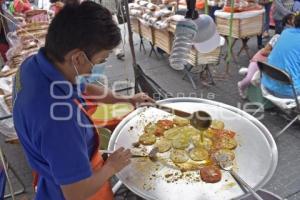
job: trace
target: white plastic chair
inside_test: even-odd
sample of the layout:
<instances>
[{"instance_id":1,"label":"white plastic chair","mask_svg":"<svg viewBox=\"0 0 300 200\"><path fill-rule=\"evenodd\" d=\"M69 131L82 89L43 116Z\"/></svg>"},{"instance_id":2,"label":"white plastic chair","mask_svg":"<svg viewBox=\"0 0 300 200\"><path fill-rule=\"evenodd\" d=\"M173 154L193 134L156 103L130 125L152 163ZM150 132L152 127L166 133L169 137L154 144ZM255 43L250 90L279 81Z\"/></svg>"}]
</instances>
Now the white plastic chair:
<instances>
[{"instance_id":1,"label":"white plastic chair","mask_svg":"<svg viewBox=\"0 0 300 200\"><path fill-rule=\"evenodd\" d=\"M292 89L294 98L283 98L277 97L268 92L266 88L261 84L262 93L263 97L267 99L282 110L287 112L292 111L294 112L298 115L293 119L280 131L275 135L275 138L277 138L284 132L295 122L300 119L300 96L298 97L295 89L293 81L290 75L286 72L265 62L258 62L258 65L261 72L261 76L265 75L273 79L273 80L281 82L282 84L289 85Z\"/></svg>"}]
</instances>

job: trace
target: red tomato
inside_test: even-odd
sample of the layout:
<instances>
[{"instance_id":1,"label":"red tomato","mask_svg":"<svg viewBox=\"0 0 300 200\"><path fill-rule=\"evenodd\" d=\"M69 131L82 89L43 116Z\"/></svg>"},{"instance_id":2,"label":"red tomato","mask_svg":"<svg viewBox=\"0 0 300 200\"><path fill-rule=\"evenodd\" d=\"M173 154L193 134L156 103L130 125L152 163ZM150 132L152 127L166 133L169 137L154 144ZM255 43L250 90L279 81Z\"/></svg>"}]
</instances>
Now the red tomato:
<instances>
[{"instance_id":1,"label":"red tomato","mask_svg":"<svg viewBox=\"0 0 300 200\"><path fill-rule=\"evenodd\" d=\"M233 138L235 137L236 133L232 131L223 129L224 130L217 129L213 129L214 135L214 137L220 138L224 137L228 137Z\"/></svg>"},{"instance_id":2,"label":"red tomato","mask_svg":"<svg viewBox=\"0 0 300 200\"><path fill-rule=\"evenodd\" d=\"M221 171L218 167L214 166L208 166L201 168L200 173L201 178L204 182L211 183L215 183L220 181L222 177Z\"/></svg>"},{"instance_id":3,"label":"red tomato","mask_svg":"<svg viewBox=\"0 0 300 200\"><path fill-rule=\"evenodd\" d=\"M160 120L157 122L157 126L158 126L166 130L172 128L173 126L173 121L169 120Z\"/></svg>"},{"instance_id":4,"label":"red tomato","mask_svg":"<svg viewBox=\"0 0 300 200\"><path fill-rule=\"evenodd\" d=\"M163 136L165 129L162 127L158 126L157 125L156 130L154 134L157 136Z\"/></svg>"}]
</instances>

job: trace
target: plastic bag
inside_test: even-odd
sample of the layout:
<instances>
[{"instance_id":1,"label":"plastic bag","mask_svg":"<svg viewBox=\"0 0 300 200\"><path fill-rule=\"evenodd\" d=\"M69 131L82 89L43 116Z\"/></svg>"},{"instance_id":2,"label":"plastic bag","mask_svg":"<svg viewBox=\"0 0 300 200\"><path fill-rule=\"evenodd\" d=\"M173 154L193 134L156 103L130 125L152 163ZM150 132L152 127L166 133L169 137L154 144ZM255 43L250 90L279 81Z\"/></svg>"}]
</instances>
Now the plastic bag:
<instances>
[{"instance_id":1,"label":"plastic bag","mask_svg":"<svg viewBox=\"0 0 300 200\"><path fill-rule=\"evenodd\" d=\"M22 43L21 42L19 38L16 33L17 32L9 32L7 35L7 41L10 47L13 47L18 46Z\"/></svg>"}]
</instances>

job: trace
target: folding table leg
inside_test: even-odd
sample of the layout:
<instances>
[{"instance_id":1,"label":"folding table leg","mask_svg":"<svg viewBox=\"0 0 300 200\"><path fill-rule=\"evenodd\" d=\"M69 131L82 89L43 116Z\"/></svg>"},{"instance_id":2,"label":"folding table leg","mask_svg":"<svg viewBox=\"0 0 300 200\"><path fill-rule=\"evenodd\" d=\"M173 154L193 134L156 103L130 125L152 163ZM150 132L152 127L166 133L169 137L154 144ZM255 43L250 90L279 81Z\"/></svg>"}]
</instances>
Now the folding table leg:
<instances>
[{"instance_id":1,"label":"folding table leg","mask_svg":"<svg viewBox=\"0 0 300 200\"><path fill-rule=\"evenodd\" d=\"M183 72L184 70L184 75L182 79L186 78L185 77L189 78L187 79L190 80L191 83L194 90L195 89L196 91L197 88L192 76L191 72L190 72L193 67L194 66L187 67L186 65L184 69Z\"/></svg>"},{"instance_id":2,"label":"folding table leg","mask_svg":"<svg viewBox=\"0 0 300 200\"><path fill-rule=\"evenodd\" d=\"M210 80L209 84L215 85L215 83L211 72L209 66L209 64L206 64L204 69L207 73L208 77Z\"/></svg>"},{"instance_id":3,"label":"folding table leg","mask_svg":"<svg viewBox=\"0 0 300 200\"><path fill-rule=\"evenodd\" d=\"M189 66L185 66L184 74L182 78L184 80L188 73L190 73L190 72L193 67L192 65L187 65Z\"/></svg>"},{"instance_id":4,"label":"folding table leg","mask_svg":"<svg viewBox=\"0 0 300 200\"><path fill-rule=\"evenodd\" d=\"M231 57L235 64L237 64L237 60L233 51L233 47L235 46L237 39L236 38L232 38L233 40L230 50L231 54ZM225 37L227 45L229 45L229 37L227 36ZM227 51L225 58L226 62L228 57L228 53Z\"/></svg>"},{"instance_id":5,"label":"folding table leg","mask_svg":"<svg viewBox=\"0 0 300 200\"><path fill-rule=\"evenodd\" d=\"M146 50L144 44L143 37L140 35L139 34L140 40L140 47L139 45L140 52L143 48L145 54L146 52Z\"/></svg>"},{"instance_id":6,"label":"folding table leg","mask_svg":"<svg viewBox=\"0 0 300 200\"><path fill-rule=\"evenodd\" d=\"M247 37L245 38L240 39L242 40L242 46L237 55L239 56L243 50L247 53L246 54L250 60L251 56L250 58L249 48L248 44L247 44L250 38Z\"/></svg>"},{"instance_id":7,"label":"folding table leg","mask_svg":"<svg viewBox=\"0 0 300 200\"><path fill-rule=\"evenodd\" d=\"M152 54L153 51L154 53L158 60L159 58L156 52L154 44L151 42L149 42L151 46L151 48L149 56L149 58Z\"/></svg>"},{"instance_id":8,"label":"folding table leg","mask_svg":"<svg viewBox=\"0 0 300 200\"><path fill-rule=\"evenodd\" d=\"M234 63L237 64L237 60L233 51L233 47L235 46L237 39L235 38L233 38L233 41L230 49L231 55L231 57ZM226 62L225 67L225 76L228 76L229 72L230 64L231 61L229 61L227 60L228 56L228 52L227 51L225 58L224 58ZM225 37L227 45L229 45L229 37L227 36Z\"/></svg>"}]
</instances>

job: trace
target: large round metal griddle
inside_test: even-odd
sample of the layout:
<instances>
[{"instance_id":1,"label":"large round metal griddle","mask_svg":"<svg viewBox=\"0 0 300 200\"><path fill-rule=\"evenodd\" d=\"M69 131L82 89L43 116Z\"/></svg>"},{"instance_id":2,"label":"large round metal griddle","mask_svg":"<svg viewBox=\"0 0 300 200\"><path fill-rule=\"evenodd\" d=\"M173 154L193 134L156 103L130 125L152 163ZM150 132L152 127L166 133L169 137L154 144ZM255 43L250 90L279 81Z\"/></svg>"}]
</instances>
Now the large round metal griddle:
<instances>
[{"instance_id":1,"label":"large round metal griddle","mask_svg":"<svg viewBox=\"0 0 300 200\"><path fill-rule=\"evenodd\" d=\"M209 113L213 119L218 119L225 122L225 128L236 132L239 145L235 151L236 156L237 172L248 184L254 188L261 188L272 176L277 166L278 154L276 144L272 136L265 126L255 118L240 109L221 103L213 101L196 98L173 98L158 102L177 109L189 112L203 110ZM127 187L138 195L146 199L161 200L221 200L238 199L245 196L245 193L230 175L228 172L222 172L222 180L214 184L209 184L197 179L185 178L174 181L167 181L166 174L173 174L180 171L162 162L158 162L154 163L147 159L139 159L135 158L130 165L117 174L118 177ZM155 108L139 108L126 117L117 127L113 133L109 145L109 150L114 150L120 147L132 148L132 143L138 141L139 135L142 134L144 126L149 122L164 118L171 117L168 113ZM194 171L191 176L199 177L199 171ZM147 147L149 152L151 147Z\"/></svg>"}]
</instances>

